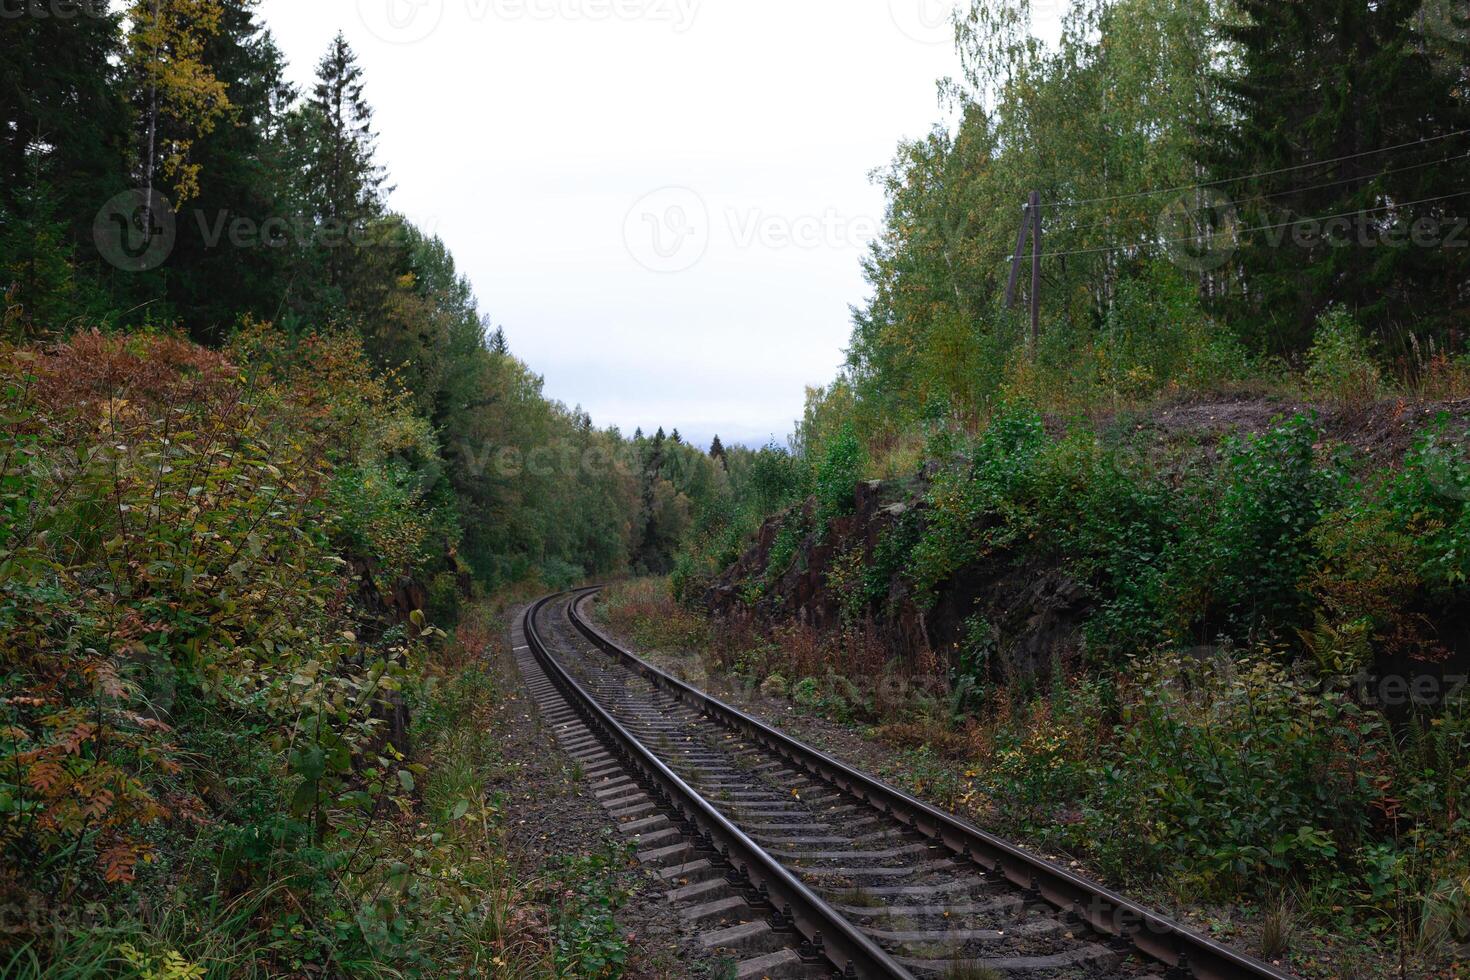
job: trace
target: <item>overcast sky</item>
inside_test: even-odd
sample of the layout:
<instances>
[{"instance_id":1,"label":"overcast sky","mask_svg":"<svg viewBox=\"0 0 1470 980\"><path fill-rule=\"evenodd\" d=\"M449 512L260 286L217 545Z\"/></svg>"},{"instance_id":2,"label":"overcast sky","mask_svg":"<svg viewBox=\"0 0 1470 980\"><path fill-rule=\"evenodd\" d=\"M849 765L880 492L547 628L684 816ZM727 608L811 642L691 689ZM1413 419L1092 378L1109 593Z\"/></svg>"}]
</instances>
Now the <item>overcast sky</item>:
<instances>
[{"instance_id":1,"label":"overcast sky","mask_svg":"<svg viewBox=\"0 0 1470 980\"><path fill-rule=\"evenodd\" d=\"M360 56L397 210L446 241L488 315L505 328L513 350L545 378L548 395L585 407L598 425L678 427L690 439L754 443L786 438L802 408L804 386L830 382L840 366L849 331L849 307L867 296L858 263L882 218L883 197L867 174L891 160L899 139L922 136L941 117L935 81L957 69L943 0L262 0L261 11L304 87L334 32L342 30Z\"/></svg>"}]
</instances>

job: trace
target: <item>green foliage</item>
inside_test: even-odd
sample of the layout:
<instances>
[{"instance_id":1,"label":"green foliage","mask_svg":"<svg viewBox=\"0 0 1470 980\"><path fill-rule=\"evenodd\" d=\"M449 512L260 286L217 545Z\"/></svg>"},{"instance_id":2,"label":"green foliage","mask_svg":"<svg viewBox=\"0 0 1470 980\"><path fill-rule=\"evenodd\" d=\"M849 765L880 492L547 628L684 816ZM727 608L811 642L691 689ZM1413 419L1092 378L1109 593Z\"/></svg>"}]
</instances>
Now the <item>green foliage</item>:
<instances>
[{"instance_id":1,"label":"green foliage","mask_svg":"<svg viewBox=\"0 0 1470 980\"><path fill-rule=\"evenodd\" d=\"M822 679L807 676L790 687L789 696L796 705L812 713L843 723L852 721L856 714L863 706L863 700L854 686L842 675L832 672Z\"/></svg>"},{"instance_id":2,"label":"green foliage","mask_svg":"<svg viewBox=\"0 0 1470 980\"><path fill-rule=\"evenodd\" d=\"M748 497L757 515L763 516L777 512L795 500L803 489L803 478L798 461L787 451L773 444L769 444L734 466L746 471L742 496Z\"/></svg>"},{"instance_id":3,"label":"green foliage","mask_svg":"<svg viewBox=\"0 0 1470 980\"><path fill-rule=\"evenodd\" d=\"M557 976L609 980L623 975L629 952L629 943L618 927L615 915L633 893L620 881L620 874L633 862L632 845L613 841L610 833L601 851L564 860L558 873L565 886L554 929L555 937L554 957Z\"/></svg>"},{"instance_id":4,"label":"green foliage","mask_svg":"<svg viewBox=\"0 0 1470 980\"><path fill-rule=\"evenodd\" d=\"M1438 147L1470 125L1470 104L1464 97L1465 34L1449 45L1424 37L1425 23L1433 23L1433 7L1416 2L1384 7L1323 6L1294 11L1267 0L1241 0L1218 20L1221 40L1234 54L1211 119L1201 129L1200 158L1212 180L1229 177L1241 227L1279 226L1243 236L1230 267L1240 286L1223 292L1222 308L1259 348L1296 353L1311 344L1319 315L1333 303L1351 309L1371 335L1398 343L1406 332L1443 339L1456 329L1460 300L1451 284L1466 279L1467 252L1421 236L1424 228L1444 228L1467 214L1463 201L1440 211L1434 199L1460 190ZM1333 182L1314 167L1323 160L1349 156L1368 160L1364 181ZM1347 376L1325 379L1360 391L1368 380L1353 365ZM1425 106L1422 117L1379 111L1384 104ZM1342 351L1355 363L1362 350L1354 342ZM1335 220L1284 224L1318 216ZM1345 325L1328 329L1344 339Z\"/></svg>"},{"instance_id":5,"label":"green foliage","mask_svg":"<svg viewBox=\"0 0 1470 980\"><path fill-rule=\"evenodd\" d=\"M1312 538L1313 530L1341 493L1343 476L1334 461L1319 466L1315 448L1320 435L1313 421L1299 416L1276 426L1262 435L1227 444L1218 515L1211 540L1216 602L1236 628L1249 631L1265 624L1301 625L1307 600L1300 587L1317 557Z\"/></svg>"},{"instance_id":6,"label":"green foliage","mask_svg":"<svg viewBox=\"0 0 1470 980\"><path fill-rule=\"evenodd\" d=\"M1245 350L1220 325L1205 316L1198 298L1197 283L1163 262L1154 262L1141 273L1120 283L1095 346L1098 365L1097 383L1126 401L1145 399L1171 388L1199 389L1242 378L1251 370Z\"/></svg>"},{"instance_id":7,"label":"green foliage","mask_svg":"<svg viewBox=\"0 0 1470 980\"><path fill-rule=\"evenodd\" d=\"M801 545L813 530L810 517L804 508L794 508L786 513L781 519L778 531L770 549L762 585L768 588L789 571Z\"/></svg>"},{"instance_id":8,"label":"green foliage","mask_svg":"<svg viewBox=\"0 0 1470 980\"><path fill-rule=\"evenodd\" d=\"M1146 688L1136 715L1118 742L1117 755L1132 761L1127 799L1150 799L1150 811L1126 825L1139 834L1154 866L1175 868L1201 880L1202 885L1244 890L1251 880L1270 873L1318 876L1330 873L1368 830L1368 805L1375 797L1369 776L1382 750L1381 725L1339 693L1321 693L1267 661L1245 660L1230 664L1165 663Z\"/></svg>"},{"instance_id":9,"label":"green foliage","mask_svg":"<svg viewBox=\"0 0 1470 980\"><path fill-rule=\"evenodd\" d=\"M620 635L630 637L638 648L676 653L683 653L701 650L708 646L714 631L705 618L680 607L674 600L673 594L657 579L633 579L611 585L602 592L597 609Z\"/></svg>"},{"instance_id":10,"label":"green foliage","mask_svg":"<svg viewBox=\"0 0 1470 980\"><path fill-rule=\"evenodd\" d=\"M692 514L690 525L679 544L672 574L675 595L688 604L698 599L716 576L735 563L766 519L792 507L808 490L811 470L787 451L772 444L755 451L739 447L726 447L722 464L709 470L710 479L695 487L690 503ZM776 575L789 564L790 554L783 563L768 562L768 568ZM762 583L750 583L750 598L758 598Z\"/></svg>"},{"instance_id":11,"label":"green foliage","mask_svg":"<svg viewBox=\"0 0 1470 980\"><path fill-rule=\"evenodd\" d=\"M973 614L964 622L964 633L950 680L951 687L950 706L952 716L960 718L973 714L982 706L992 679L993 661L997 645L997 631L981 614Z\"/></svg>"},{"instance_id":12,"label":"green foliage","mask_svg":"<svg viewBox=\"0 0 1470 980\"><path fill-rule=\"evenodd\" d=\"M932 596L934 589L962 569L1029 532L1032 518L1028 504L1037 461L1048 441L1039 413L1029 407L1015 406L998 413L962 465L951 466L938 476L929 492L927 501L931 508L928 523L910 558L909 574L920 594Z\"/></svg>"},{"instance_id":13,"label":"green foliage","mask_svg":"<svg viewBox=\"0 0 1470 980\"><path fill-rule=\"evenodd\" d=\"M828 443L815 469L815 495L818 509L817 518L819 527L825 530L833 519L851 514L856 506L855 498L857 486L862 477L866 462L866 453L851 427L847 427Z\"/></svg>"},{"instance_id":14,"label":"green foliage","mask_svg":"<svg viewBox=\"0 0 1470 980\"><path fill-rule=\"evenodd\" d=\"M199 962L213 972L245 946L262 972L433 973L432 935L471 944L473 896L487 892L484 793L471 786L446 787L411 751L406 725L412 709L435 700L424 664L443 636L418 610L388 613L398 575L436 571L422 545L431 538L452 544L456 528L422 505L396 454L409 443L433 449L426 424L368 370L357 342L340 336L305 338L293 352L266 328L251 327L228 358L172 337L83 335L47 351L0 349L0 497L6 518L0 544L0 626L11 641L0 656L0 846L8 855L3 900L37 910L36 924L61 922L54 951L22 931L4 937L6 948L31 940L38 961L90 955L68 931L75 910L101 907L120 919L115 942L130 945L136 970L161 974ZM445 812L398 826L386 814L413 815L423 798ZM136 902L148 902L158 936L144 938ZM456 825L473 814L483 839L465 842ZM393 576L380 587L371 570Z\"/></svg>"},{"instance_id":15,"label":"green foliage","mask_svg":"<svg viewBox=\"0 0 1470 980\"><path fill-rule=\"evenodd\" d=\"M1351 314L1341 306L1335 306L1319 317L1312 345L1307 354L1306 384L1313 394L1347 405L1361 405L1372 401L1379 394L1380 372L1371 355L1370 346Z\"/></svg>"},{"instance_id":16,"label":"green foliage","mask_svg":"<svg viewBox=\"0 0 1470 980\"><path fill-rule=\"evenodd\" d=\"M1442 417L1435 427L1421 437L1406 458L1402 472L1394 482L1388 494L1389 504L1397 521L1411 536L1420 574L1443 597L1463 593L1470 580L1470 466L1470 457L1464 437L1456 438L1446 432L1448 421Z\"/></svg>"},{"instance_id":17,"label":"green foliage","mask_svg":"<svg viewBox=\"0 0 1470 980\"><path fill-rule=\"evenodd\" d=\"M1098 681L1075 676L1043 698L1003 711L987 724L985 737L994 748L972 761L970 801L985 807L993 824L1056 848L1085 850L1106 877L1129 884L1167 878L1191 896L1267 896L1291 880L1335 929L1358 933L1400 929L1413 941L1438 941L1465 934L1463 884L1470 861L1463 847L1466 826L1461 803L1470 773L1464 704L1452 705L1443 717L1399 735L1340 689L1287 672L1273 653L1248 653L1201 659L1171 655L1140 661L1134 667L1136 686L1117 704L1117 693Z\"/></svg>"}]
</instances>

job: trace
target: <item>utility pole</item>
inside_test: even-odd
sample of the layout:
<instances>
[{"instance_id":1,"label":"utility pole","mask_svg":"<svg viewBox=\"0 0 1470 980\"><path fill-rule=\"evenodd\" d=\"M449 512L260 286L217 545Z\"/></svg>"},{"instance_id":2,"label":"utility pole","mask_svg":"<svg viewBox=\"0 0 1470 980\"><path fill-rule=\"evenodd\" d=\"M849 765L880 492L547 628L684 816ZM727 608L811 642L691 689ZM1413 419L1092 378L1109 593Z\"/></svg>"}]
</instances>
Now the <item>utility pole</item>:
<instances>
[{"instance_id":1,"label":"utility pole","mask_svg":"<svg viewBox=\"0 0 1470 980\"><path fill-rule=\"evenodd\" d=\"M1031 307L1031 350L1033 358L1039 353L1040 319L1041 254L1043 227L1039 191L1033 190L1030 196L1029 209L1032 216L1032 281L1030 301Z\"/></svg>"},{"instance_id":2,"label":"utility pole","mask_svg":"<svg viewBox=\"0 0 1470 980\"><path fill-rule=\"evenodd\" d=\"M1040 327L1040 295L1041 277L1040 268L1042 249L1042 222L1039 190L1030 192L1028 204L1023 207L1023 214L1011 267L1006 295L1006 306L1014 309L1016 288L1028 233L1031 241L1032 263L1032 276L1030 300L1031 328L1029 342L1030 353L1034 357L1039 349Z\"/></svg>"}]
</instances>

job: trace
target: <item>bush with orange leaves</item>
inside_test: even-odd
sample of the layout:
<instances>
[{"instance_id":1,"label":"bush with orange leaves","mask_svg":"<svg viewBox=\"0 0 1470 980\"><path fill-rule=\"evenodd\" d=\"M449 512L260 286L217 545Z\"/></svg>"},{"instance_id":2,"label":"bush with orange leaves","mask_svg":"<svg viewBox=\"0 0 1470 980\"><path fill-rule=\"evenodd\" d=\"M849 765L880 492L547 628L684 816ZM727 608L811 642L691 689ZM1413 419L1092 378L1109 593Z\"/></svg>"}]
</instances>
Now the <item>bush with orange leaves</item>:
<instances>
[{"instance_id":1,"label":"bush with orange leaves","mask_svg":"<svg viewBox=\"0 0 1470 980\"><path fill-rule=\"evenodd\" d=\"M183 839L212 820L216 804L181 754L177 715L186 701L249 723L276 752L289 798L281 804L320 841L342 812L372 810L380 799L412 789L412 774L391 772L373 782L360 762L370 754L395 758L383 695L413 683L412 660L429 629L418 614L372 647L357 641L360 585L342 560L342 475L406 450L437 453L430 431L386 382L373 380L354 340L322 336L292 342L269 327L249 325L230 352L212 352L166 334L116 338L89 333L47 348L0 348L0 906L64 910L123 890L160 852L159 841ZM421 547L389 554L391 541L423 542L431 533L413 506L399 506L352 542L369 564L409 575Z\"/></svg>"}]
</instances>

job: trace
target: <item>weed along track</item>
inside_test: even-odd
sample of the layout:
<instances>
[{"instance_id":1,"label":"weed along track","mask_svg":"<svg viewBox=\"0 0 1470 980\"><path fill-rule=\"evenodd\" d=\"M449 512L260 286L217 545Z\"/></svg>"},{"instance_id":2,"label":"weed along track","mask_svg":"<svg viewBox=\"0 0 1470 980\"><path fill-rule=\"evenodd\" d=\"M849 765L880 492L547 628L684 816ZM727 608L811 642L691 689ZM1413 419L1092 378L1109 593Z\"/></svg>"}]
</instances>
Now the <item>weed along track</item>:
<instances>
[{"instance_id":1,"label":"weed along track","mask_svg":"<svg viewBox=\"0 0 1470 980\"><path fill-rule=\"evenodd\" d=\"M1240 954L878 782L659 671L599 633L580 612L595 589L545 598L525 612L522 663L566 750L583 762L599 799L669 885L669 899L686 922L697 927L710 954L735 959L740 977L986 977L1085 978L1118 977L1218 980L1288 977L1287 973Z\"/></svg>"}]
</instances>

